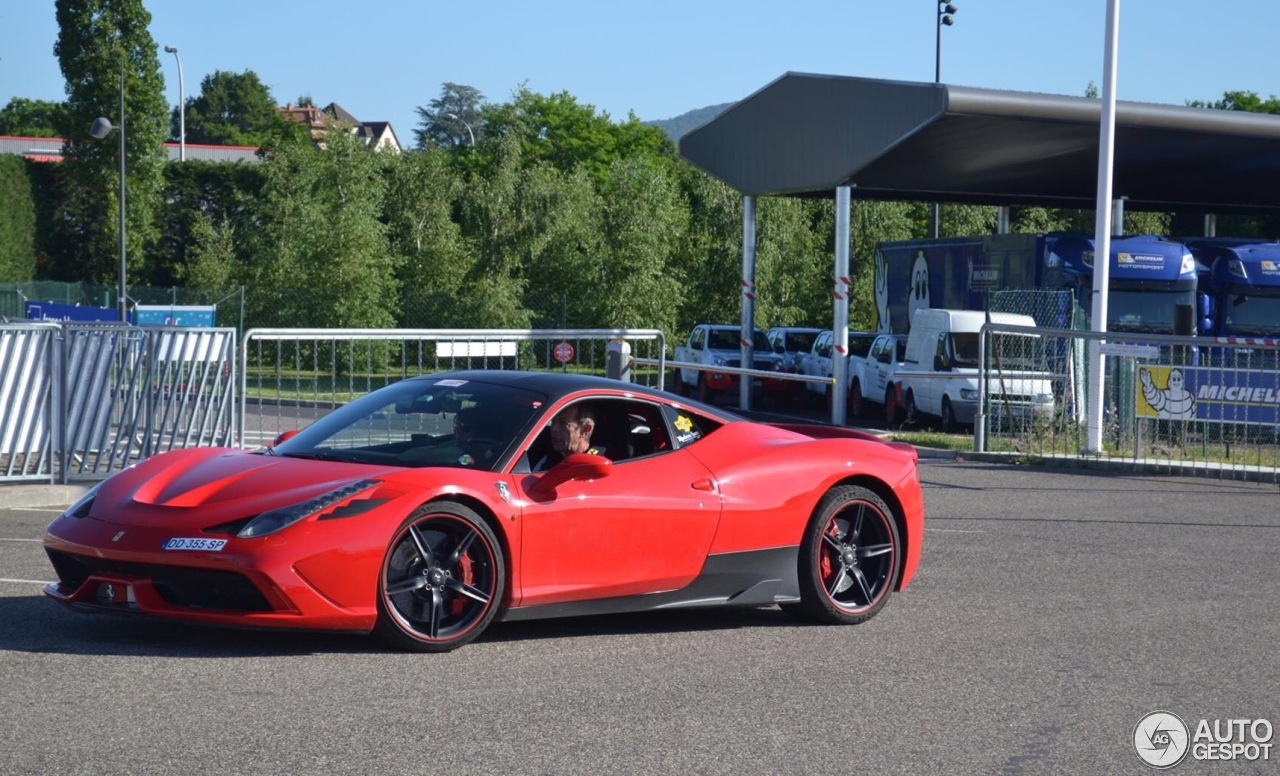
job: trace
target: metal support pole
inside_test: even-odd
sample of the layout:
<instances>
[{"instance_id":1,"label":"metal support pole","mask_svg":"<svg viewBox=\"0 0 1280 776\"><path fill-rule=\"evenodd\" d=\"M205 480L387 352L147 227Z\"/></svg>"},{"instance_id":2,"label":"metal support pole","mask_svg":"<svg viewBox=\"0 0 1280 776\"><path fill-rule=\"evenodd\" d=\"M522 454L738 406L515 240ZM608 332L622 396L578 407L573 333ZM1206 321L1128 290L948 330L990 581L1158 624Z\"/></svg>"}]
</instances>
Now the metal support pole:
<instances>
[{"instance_id":1,"label":"metal support pole","mask_svg":"<svg viewBox=\"0 0 1280 776\"><path fill-rule=\"evenodd\" d=\"M126 211L127 188L126 181L126 133L125 110L126 60L122 55L121 64L119 99L119 268L119 297L120 319L122 323L128 323L127 310L127 256Z\"/></svg>"},{"instance_id":2,"label":"metal support pole","mask_svg":"<svg viewBox=\"0 0 1280 776\"><path fill-rule=\"evenodd\" d=\"M850 282L851 186L839 186L836 190L836 229L833 295L834 299L833 325L834 343L832 365L833 384L829 388L831 399L831 419L833 424L842 425L846 422L846 407L848 384L848 333Z\"/></svg>"},{"instance_id":3,"label":"metal support pole","mask_svg":"<svg viewBox=\"0 0 1280 776\"><path fill-rule=\"evenodd\" d=\"M754 329L756 246L756 198L746 194L743 198L743 249L740 348L741 366L745 368L754 368ZM739 408L745 410L750 409L752 394L752 378L742 374L739 378Z\"/></svg>"},{"instance_id":4,"label":"metal support pole","mask_svg":"<svg viewBox=\"0 0 1280 776\"><path fill-rule=\"evenodd\" d=\"M1097 176L1094 278L1091 303L1092 330L1104 334L1107 329L1107 297L1109 286L1112 184L1115 125L1115 96L1119 14L1119 0L1108 0L1105 32L1103 94L1099 138L1099 155ZM1103 340L1091 340L1089 348L1087 453L1102 453L1103 414L1104 358L1101 348Z\"/></svg>"}]
</instances>

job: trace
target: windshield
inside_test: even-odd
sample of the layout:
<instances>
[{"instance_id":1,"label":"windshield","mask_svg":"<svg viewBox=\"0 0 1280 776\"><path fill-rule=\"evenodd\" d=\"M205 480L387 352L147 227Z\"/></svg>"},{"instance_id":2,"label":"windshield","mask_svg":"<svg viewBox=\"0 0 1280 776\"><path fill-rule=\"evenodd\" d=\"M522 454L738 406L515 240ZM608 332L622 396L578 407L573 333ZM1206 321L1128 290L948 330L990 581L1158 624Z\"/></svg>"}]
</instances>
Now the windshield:
<instances>
[{"instance_id":1,"label":"windshield","mask_svg":"<svg viewBox=\"0 0 1280 776\"><path fill-rule=\"evenodd\" d=\"M817 332L812 333L792 333L787 335L786 350L793 352L802 352L806 353L811 351L813 343L817 336Z\"/></svg>"},{"instance_id":2,"label":"windshield","mask_svg":"<svg viewBox=\"0 0 1280 776\"><path fill-rule=\"evenodd\" d=\"M714 329L710 331L709 344L709 349L718 350L735 350L741 347L739 339L739 329ZM773 348L764 332L760 330L755 330L753 338L753 346L754 350L767 353L772 352Z\"/></svg>"},{"instance_id":3,"label":"windshield","mask_svg":"<svg viewBox=\"0 0 1280 776\"><path fill-rule=\"evenodd\" d=\"M974 332L956 333L951 334L953 362L953 367L971 367L975 368L979 366L979 334Z\"/></svg>"},{"instance_id":4,"label":"windshield","mask_svg":"<svg viewBox=\"0 0 1280 776\"><path fill-rule=\"evenodd\" d=\"M1187 283L1180 283L1176 286L1145 284L1118 284L1112 284L1108 298L1107 329L1113 331L1148 332L1175 334L1175 311L1178 305L1194 306L1195 297L1194 287Z\"/></svg>"},{"instance_id":5,"label":"windshield","mask_svg":"<svg viewBox=\"0 0 1280 776\"><path fill-rule=\"evenodd\" d=\"M330 413L274 449L274 454L291 457L410 467L441 466L491 469L548 398L544 395L508 386L441 377L405 380L374 392Z\"/></svg>"},{"instance_id":6,"label":"windshield","mask_svg":"<svg viewBox=\"0 0 1280 776\"><path fill-rule=\"evenodd\" d=\"M1232 283L1223 301L1223 320L1226 334L1273 335L1280 332L1280 288L1255 288Z\"/></svg>"}]
</instances>

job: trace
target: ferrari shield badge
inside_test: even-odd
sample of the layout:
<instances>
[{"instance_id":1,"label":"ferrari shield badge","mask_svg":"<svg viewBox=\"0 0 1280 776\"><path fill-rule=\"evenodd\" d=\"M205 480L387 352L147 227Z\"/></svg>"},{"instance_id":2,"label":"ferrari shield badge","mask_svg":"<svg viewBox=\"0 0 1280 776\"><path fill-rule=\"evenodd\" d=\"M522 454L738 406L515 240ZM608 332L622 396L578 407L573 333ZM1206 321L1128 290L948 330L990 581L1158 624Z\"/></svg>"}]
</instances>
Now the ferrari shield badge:
<instances>
[{"instance_id":1,"label":"ferrari shield badge","mask_svg":"<svg viewBox=\"0 0 1280 776\"><path fill-rule=\"evenodd\" d=\"M511 494L508 485L504 482L499 482L495 484L499 495L504 502L511 502Z\"/></svg>"}]
</instances>

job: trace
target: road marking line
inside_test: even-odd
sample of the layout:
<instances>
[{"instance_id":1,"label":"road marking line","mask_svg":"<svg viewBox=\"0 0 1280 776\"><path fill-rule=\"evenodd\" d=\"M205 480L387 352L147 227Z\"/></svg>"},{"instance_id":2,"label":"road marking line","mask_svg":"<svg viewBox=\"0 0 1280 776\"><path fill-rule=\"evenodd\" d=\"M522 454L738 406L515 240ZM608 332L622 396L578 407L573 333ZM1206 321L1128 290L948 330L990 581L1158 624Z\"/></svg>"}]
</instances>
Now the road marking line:
<instances>
[{"instance_id":1,"label":"road marking line","mask_svg":"<svg viewBox=\"0 0 1280 776\"><path fill-rule=\"evenodd\" d=\"M43 541L42 539L18 538L0 538L0 542L30 542L39 543Z\"/></svg>"},{"instance_id":2,"label":"road marking line","mask_svg":"<svg viewBox=\"0 0 1280 776\"><path fill-rule=\"evenodd\" d=\"M30 584L39 585L48 585L54 583L47 581L31 580L23 579L0 578L0 583Z\"/></svg>"},{"instance_id":3,"label":"road marking line","mask_svg":"<svg viewBox=\"0 0 1280 776\"><path fill-rule=\"evenodd\" d=\"M983 533L986 531L976 530L955 529L933 528L925 528L926 532L940 532L963 533Z\"/></svg>"}]
</instances>

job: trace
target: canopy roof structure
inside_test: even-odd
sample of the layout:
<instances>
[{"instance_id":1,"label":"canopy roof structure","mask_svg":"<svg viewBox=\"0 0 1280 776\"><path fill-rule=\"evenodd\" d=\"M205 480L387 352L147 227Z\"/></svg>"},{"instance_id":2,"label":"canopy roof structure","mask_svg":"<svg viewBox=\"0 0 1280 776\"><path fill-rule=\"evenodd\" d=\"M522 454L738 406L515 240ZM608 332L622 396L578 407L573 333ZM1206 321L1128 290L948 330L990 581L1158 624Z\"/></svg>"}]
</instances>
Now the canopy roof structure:
<instances>
[{"instance_id":1,"label":"canopy roof structure","mask_svg":"<svg viewBox=\"0 0 1280 776\"><path fill-rule=\"evenodd\" d=\"M997 205L1028 205L1092 209L1096 199L1101 101L1089 98L826 75L787 73L680 139L680 156L745 195L831 197L838 186L851 186L854 199L926 201ZM1116 104L1113 191L1132 210L1221 213L1259 213L1280 210L1280 116L1122 101Z\"/></svg>"}]
</instances>

